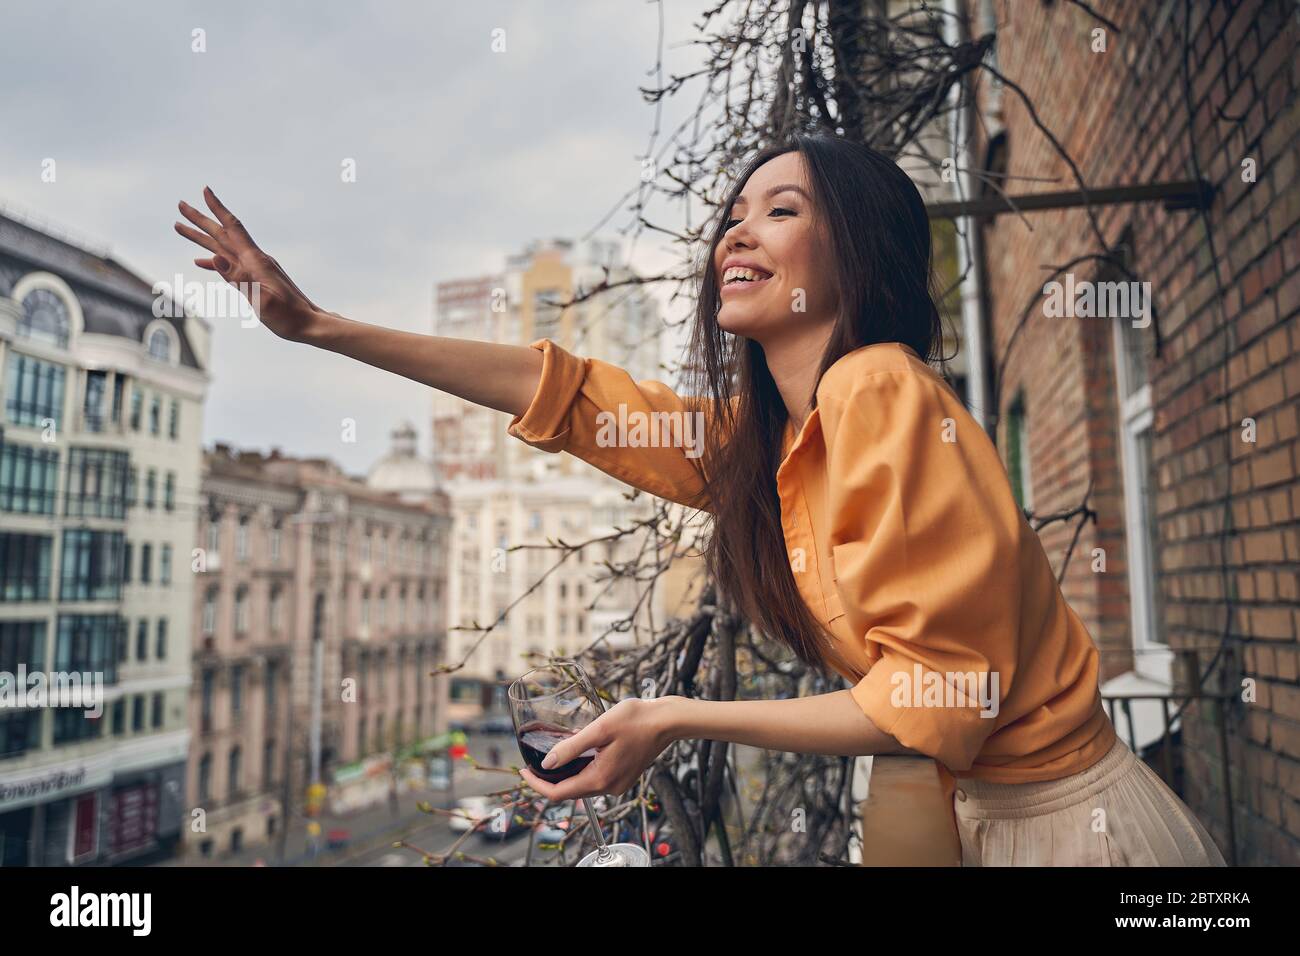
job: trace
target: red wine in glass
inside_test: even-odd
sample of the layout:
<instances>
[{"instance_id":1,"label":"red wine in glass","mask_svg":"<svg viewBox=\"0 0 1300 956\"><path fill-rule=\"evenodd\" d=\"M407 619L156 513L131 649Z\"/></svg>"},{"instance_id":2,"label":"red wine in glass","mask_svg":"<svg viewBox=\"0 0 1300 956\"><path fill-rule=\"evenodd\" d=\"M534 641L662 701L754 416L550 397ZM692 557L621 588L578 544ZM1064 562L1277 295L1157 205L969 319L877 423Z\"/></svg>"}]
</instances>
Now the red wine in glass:
<instances>
[{"instance_id":1,"label":"red wine in glass","mask_svg":"<svg viewBox=\"0 0 1300 956\"><path fill-rule=\"evenodd\" d=\"M517 735L521 754L532 771L541 779L550 783L557 783L581 772L594 759L594 750L578 756L561 766L549 769L542 768L542 762L549 752L561 741L573 735L575 731L534 719L520 727Z\"/></svg>"}]
</instances>

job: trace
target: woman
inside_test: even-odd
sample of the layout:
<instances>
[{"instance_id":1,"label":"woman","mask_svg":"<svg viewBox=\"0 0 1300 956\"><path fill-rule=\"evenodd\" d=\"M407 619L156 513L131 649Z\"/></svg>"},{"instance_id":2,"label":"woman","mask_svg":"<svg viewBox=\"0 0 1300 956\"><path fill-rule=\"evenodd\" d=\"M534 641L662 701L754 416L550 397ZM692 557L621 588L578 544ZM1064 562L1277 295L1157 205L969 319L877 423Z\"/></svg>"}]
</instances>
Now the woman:
<instances>
[{"instance_id":1,"label":"woman","mask_svg":"<svg viewBox=\"0 0 1300 956\"><path fill-rule=\"evenodd\" d=\"M1081 621L1066 604L1038 539L1015 502L996 448L931 366L942 337L939 317L930 293L930 227L918 190L892 161L861 145L828 136L803 136L758 154L739 178L719 216L702 266L691 361L704 380L685 397L601 361L579 358L546 339L525 347L425 336L367 325L319 309L259 247L209 189L204 194L215 220L182 202L178 231L212 254L194 261L232 283L258 282L260 320L281 337L334 351L511 414L510 434L545 451L567 451L636 487L710 512L713 528L706 559L716 582L747 618L812 666L833 669L852 683L850 689L801 699L722 702L670 697L625 700L550 753L557 765L594 746L599 754L581 774L554 785L521 770L530 787L552 800L626 791L671 741L703 737L777 750L842 755L917 753L933 757L948 784L964 865L1224 865L1219 851L1186 806L1117 737L1099 701L1097 650ZM680 439L703 416L703 455L685 444L610 439L609 420L676 422Z\"/></svg>"}]
</instances>

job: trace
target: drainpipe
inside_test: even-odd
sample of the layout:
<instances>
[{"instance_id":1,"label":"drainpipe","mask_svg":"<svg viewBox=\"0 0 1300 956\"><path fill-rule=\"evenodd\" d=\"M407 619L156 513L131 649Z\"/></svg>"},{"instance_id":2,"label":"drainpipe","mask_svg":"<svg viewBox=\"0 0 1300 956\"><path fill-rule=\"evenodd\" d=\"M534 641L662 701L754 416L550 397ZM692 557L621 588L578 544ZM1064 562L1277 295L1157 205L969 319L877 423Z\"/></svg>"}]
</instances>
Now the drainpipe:
<instances>
[{"instance_id":1,"label":"drainpipe","mask_svg":"<svg viewBox=\"0 0 1300 956\"><path fill-rule=\"evenodd\" d=\"M963 277L960 287L963 343L967 353L967 403L974 418L996 442L998 410L990 407L991 397L989 318L986 298L984 294L985 274L981 230L978 220L970 216L956 219L958 274ZM977 194L977 180L970 171L978 160L969 149L968 140L972 130L976 129L976 107L972 97L966 106L959 106L962 88L955 86L948 92L953 109L949 112L951 141L955 146L959 199L971 199ZM969 26L964 14L962 0L943 0L945 41L954 44L971 39ZM988 0L973 0L979 3L982 28L992 23L992 10ZM969 90L969 81L964 81L962 86Z\"/></svg>"}]
</instances>

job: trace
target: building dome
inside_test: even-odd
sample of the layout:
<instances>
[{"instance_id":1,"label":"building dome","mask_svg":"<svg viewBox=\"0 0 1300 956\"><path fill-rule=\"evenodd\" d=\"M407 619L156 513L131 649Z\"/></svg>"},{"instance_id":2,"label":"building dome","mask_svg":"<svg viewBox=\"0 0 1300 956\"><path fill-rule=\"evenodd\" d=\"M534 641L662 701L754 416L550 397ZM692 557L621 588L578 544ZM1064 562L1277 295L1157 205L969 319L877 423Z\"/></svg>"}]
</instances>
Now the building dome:
<instances>
[{"instance_id":1,"label":"building dome","mask_svg":"<svg viewBox=\"0 0 1300 956\"><path fill-rule=\"evenodd\" d=\"M432 462L419 457L416 452L416 430L410 422L405 421L391 432L391 450L372 467L367 476L366 485L378 491L395 492L405 501L429 501L436 489L436 478Z\"/></svg>"}]
</instances>

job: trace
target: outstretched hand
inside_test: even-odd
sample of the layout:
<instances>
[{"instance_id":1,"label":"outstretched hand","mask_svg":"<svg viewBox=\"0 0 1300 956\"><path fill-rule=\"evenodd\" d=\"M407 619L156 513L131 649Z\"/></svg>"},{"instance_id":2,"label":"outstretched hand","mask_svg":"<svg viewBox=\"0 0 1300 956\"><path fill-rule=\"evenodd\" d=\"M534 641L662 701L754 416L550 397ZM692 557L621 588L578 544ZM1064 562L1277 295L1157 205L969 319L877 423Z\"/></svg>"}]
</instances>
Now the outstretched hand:
<instances>
[{"instance_id":1,"label":"outstretched hand","mask_svg":"<svg viewBox=\"0 0 1300 956\"><path fill-rule=\"evenodd\" d=\"M233 215L209 188L204 186L204 199L215 220L182 200L178 206L180 212L193 226L178 222L173 226L177 232L209 252L210 256L194 259L195 265L215 272L244 295L262 323L278 336L293 341L306 341L322 311L300 290L275 260L260 249L239 219Z\"/></svg>"}]
</instances>

